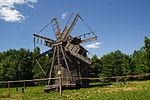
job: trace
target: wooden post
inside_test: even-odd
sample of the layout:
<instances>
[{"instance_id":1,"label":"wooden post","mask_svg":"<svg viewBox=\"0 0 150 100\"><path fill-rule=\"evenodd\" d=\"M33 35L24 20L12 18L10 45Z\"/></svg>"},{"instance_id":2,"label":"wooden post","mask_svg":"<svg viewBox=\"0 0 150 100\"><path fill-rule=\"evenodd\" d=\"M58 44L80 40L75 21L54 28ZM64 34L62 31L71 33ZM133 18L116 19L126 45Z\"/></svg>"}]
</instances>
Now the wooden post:
<instances>
[{"instance_id":1,"label":"wooden post","mask_svg":"<svg viewBox=\"0 0 150 100\"><path fill-rule=\"evenodd\" d=\"M121 85L121 79L119 78L117 78L117 83L120 87Z\"/></svg>"},{"instance_id":2,"label":"wooden post","mask_svg":"<svg viewBox=\"0 0 150 100\"><path fill-rule=\"evenodd\" d=\"M8 82L8 87L10 91L10 82Z\"/></svg>"},{"instance_id":3,"label":"wooden post","mask_svg":"<svg viewBox=\"0 0 150 100\"><path fill-rule=\"evenodd\" d=\"M26 90L25 80L23 86Z\"/></svg>"},{"instance_id":4,"label":"wooden post","mask_svg":"<svg viewBox=\"0 0 150 100\"><path fill-rule=\"evenodd\" d=\"M124 78L123 83L126 84L127 78Z\"/></svg>"},{"instance_id":5,"label":"wooden post","mask_svg":"<svg viewBox=\"0 0 150 100\"><path fill-rule=\"evenodd\" d=\"M18 87L16 87L16 93L18 91Z\"/></svg>"},{"instance_id":6,"label":"wooden post","mask_svg":"<svg viewBox=\"0 0 150 100\"><path fill-rule=\"evenodd\" d=\"M116 78L118 85L119 83L119 78Z\"/></svg>"},{"instance_id":7,"label":"wooden post","mask_svg":"<svg viewBox=\"0 0 150 100\"><path fill-rule=\"evenodd\" d=\"M22 93L24 93L24 88L22 88Z\"/></svg>"},{"instance_id":8,"label":"wooden post","mask_svg":"<svg viewBox=\"0 0 150 100\"><path fill-rule=\"evenodd\" d=\"M60 93L60 99L62 96L62 78L60 77L59 79L60 85L59 89Z\"/></svg>"}]
</instances>

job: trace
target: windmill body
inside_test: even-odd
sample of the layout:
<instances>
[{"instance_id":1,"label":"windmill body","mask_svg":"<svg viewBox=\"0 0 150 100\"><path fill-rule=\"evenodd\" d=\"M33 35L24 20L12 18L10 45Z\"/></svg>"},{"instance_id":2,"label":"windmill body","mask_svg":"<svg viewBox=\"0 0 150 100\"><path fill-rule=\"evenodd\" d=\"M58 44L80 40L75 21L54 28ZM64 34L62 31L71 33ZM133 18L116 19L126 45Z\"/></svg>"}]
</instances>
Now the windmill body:
<instances>
[{"instance_id":1,"label":"windmill body","mask_svg":"<svg viewBox=\"0 0 150 100\"><path fill-rule=\"evenodd\" d=\"M55 40L45 37L35 34L33 34L34 40L37 43L39 43L39 38L45 44L42 44L50 48L52 48L51 49L41 54L36 56L36 58L37 58L43 55L48 54L50 57L52 54L52 63L50 67L49 74L49 78L56 77L61 77L62 79L62 86L66 87L71 86L88 86L88 80L83 80L79 78L88 77L88 65L91 64L91 60L87 57L87 53L88 51L83 47L79 44L89 41L94 40L97 38L93 32L85 34L75 37L73 37L70 35L78 19L81 18L79 14L77 14L70 26L66 25L63 31L61 33L57 19L55 18L49 23L51 23L57 40ZM58 86L56 85L60 83L59 82L58 80L53 81L49 79L47 86L48 90L49 89L51 88L51 84L52 85ZM85 38L89 35L90 35L93 34L93 36L89 38ZM84 39L80 39L83 37L84 37Z\"/></svg>"}]
</instances>

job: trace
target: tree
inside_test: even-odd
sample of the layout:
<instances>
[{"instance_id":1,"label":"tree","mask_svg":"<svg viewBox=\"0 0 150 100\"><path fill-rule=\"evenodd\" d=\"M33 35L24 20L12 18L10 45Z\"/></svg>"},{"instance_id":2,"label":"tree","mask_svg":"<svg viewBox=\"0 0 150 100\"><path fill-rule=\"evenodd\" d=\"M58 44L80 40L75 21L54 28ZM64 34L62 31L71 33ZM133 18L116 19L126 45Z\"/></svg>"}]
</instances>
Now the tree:
<instances>
[{"instance_id":1,"label":"tree","mask_svg":"<svg viewBox=\"0 0 150 100\"><path fill-rule=\"evenodd\" d=\"M149 73L150 71L150 38L145 37L144 40L144 44L145 44L143 48L144 50L144 60L145 58L144 64L147 70L146 72Z\"/></svg>"},{"instance_id":2,"label":"tree","mask_svg":"<svg viewBox=\"0 0 150 100\"><path fill-rule=\"evenodd\" d=\"M93 77L98 77L99 75L100 72L101 74L102 68L101 63L99 59L98 59L96 55L94 55L91 60L92 60L92 64L91 64L89 69L90 71L90 76Z\"/></svg>"},{"instance_id":3,"label":"tree","mask_svg":"<svg viewBox=\"0 0 150 100\"><path fill-rule=\"evenodd\" d=\"M18 68L14 68L17 66L13 64L16 62L13 62L15 58L15 56L17 52L18 51L10 49L9 51L3 52L2 58L4 59L1 60L0 67L0 80L15 80L16 78L16 69Z\"/></svg>"},{"instance_id":4,"label":"tree","mask_svg":"<svg viewBox=\"0 0 150 100\"><path fill-rule=\"evenodd\" d=\"M118 50L114 52L112 52L109 54L105 55L100 59L102 63L102 72L103 76L119 76L124 75L131 74L132 70L131 65L132 67L132 63L130 62L131 60L129 56L122 53L120 53L122 52Z\"/></svg>"},{"instance_id":5,"label":"tree","mask_svg":"<svg viewBox=\"0 0 150 100\"><path fill-rule=\"evenodd\" d=\"M144 45L140 50L136 51L134 51L134 53L132 55L132 59L134 63L135 69L135 74L145 73L149 73L150 71L150 39L146 37L144 39Z\"/></svg>"},{"instance_id":6,"label":"tree","mask_svg":"<svg viewBox=\"0 0 150 100\"><path fill-rule=\"evenodd\" d=\"M17 64L18 68L18 71L17 69L18 73L18 76L22 78L20 79L32 79L33 78L32 69L31 54L32 53L28 50L26 50L22 48L18 51L16 60L18 61L18 66Z\"/></svg>"},{"instance_id":7,"label":"tree","mask_svg":"<svg viewBox=\"0 0 150 100\"><path fill-rule=\"evenodd\" d=\"M134 64L135 68L134 70L134 74L137 74L144 73L145 68L143 67L145 67L144 62L144 57L143 53L144 55L143 51L139 50L140 51L134 51L134 53L132 55L132 60Z\"/></svg>"},{"instance_id":8,"label":"tree","mask_svg":"<svg viewBox=\"0 0 150 100\"><path fill-rule=\"evenodd\" d=\"M3 59L1 60L0 67L0 80L15 80L28 79L32 79L33 77L32 73L31 58L31 52L28 50L26 50L22 48L22 49L19 50L11 49L7 51L2 53L2 57Z\"/></svg>"}]
</instances>

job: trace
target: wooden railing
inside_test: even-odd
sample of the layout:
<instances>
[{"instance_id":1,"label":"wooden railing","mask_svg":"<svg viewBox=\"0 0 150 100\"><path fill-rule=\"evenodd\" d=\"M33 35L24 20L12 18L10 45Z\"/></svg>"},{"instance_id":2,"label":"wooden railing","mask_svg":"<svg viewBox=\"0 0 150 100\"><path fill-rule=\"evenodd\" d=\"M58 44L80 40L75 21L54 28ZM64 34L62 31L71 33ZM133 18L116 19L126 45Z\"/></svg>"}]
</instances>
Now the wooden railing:
<instances>
[{"instance_id":1,"label":"wooden railing","mask_svg":"<svg viewBox=\"0 0 150 100\"><path fill-rule=\"evenodd\" d=\"M8 84L9 91L10 89L10 84L13 83L23 83L22 93L24 93L24 89L26 88L25 83L28 82L36 82L49 80L53 79L54 80L58 79L59 81L59 88L60 98L62 95L62 79L64 78L59 77L55 78L45 78L39 79L25 80L10 81L1 81L0 84ZM91 78L78 78L81 79L95 80L100 79L111 79L118 78L116 79L129 78L142 77L149 76L150 74L150 73L146 73L138 75L133 75L119 76L105 77ZM16 88L16 91L18 91L18 88Z\"/></svg>"},{"instance_id":2,"label":"wooden railing","mask_svg":"<svg viewBox=\"0 0 150 100\"><path fill-rule=\"evenodd\" d=\"M149 76L150 74L150 73L143 73L145 74L133 75L119 76L105 77L89 78L91 77L87 78L89 77L83 78L85 77L82 78L78 78L81 79L87 79L91 80L102 79L107 79L120 78L126 78L139 77ZM33 82L44 81L52 79L56 80L54 79L59 79L59 77L57 78L48 78L36 79L28 80L24 80L10 81L1 81L0 84L14 83L18 83L29 82ZM68 76L68 78L69 78L69 77Z\"/></svg>"}]
</instances>

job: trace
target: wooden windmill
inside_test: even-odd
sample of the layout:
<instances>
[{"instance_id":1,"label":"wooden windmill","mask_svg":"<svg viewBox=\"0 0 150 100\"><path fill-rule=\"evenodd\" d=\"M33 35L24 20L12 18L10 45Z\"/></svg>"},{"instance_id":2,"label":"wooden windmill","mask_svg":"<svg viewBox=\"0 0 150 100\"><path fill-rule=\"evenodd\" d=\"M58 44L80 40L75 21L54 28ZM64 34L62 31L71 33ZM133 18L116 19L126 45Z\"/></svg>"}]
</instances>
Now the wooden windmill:
<instances>
[{"instance_id":1,"label":"wooden windmill","mask_svg":"<svg viewBox=\"0 0 150 100\"><path fill-rule=\"evenodd\" d=\"M34 40L37 44L40 38L41 41L43 41L44 45L50 48L52 48L51 49L41 54L36 56L37 57L48 54L49 55L53 54L52 59L52 63L49 72L49 78L54 77L61 77L62 79L62 86L79 86L77 85L84 86L88 86L89 83L88 80L83 80L79 78L86 77L88 77L88 70L87 65L90 64L91 64L91 60L87 57L87 53L88 51L83 47L79 44L94 40L97 38L94 32L87 33L76 37L73 37L70 35L76 23L79 18L83 21L83 20L78 13L76 15L73 21L70 26L67 24L62 32L61 33L60 28L57 19L55 18L49 23L51 23L57 40L55 40L45 37L35 34L33 34ZM55 85L59 84L57 79L53 83L50 79L48 82L47 88L49 88L50 90L52 84ZM52 76L52 71L55 74L53 75ZM89 37L90 36L92 37ZM87 37L89 38L86 38Z\"/></svg>"}]
</instances>

